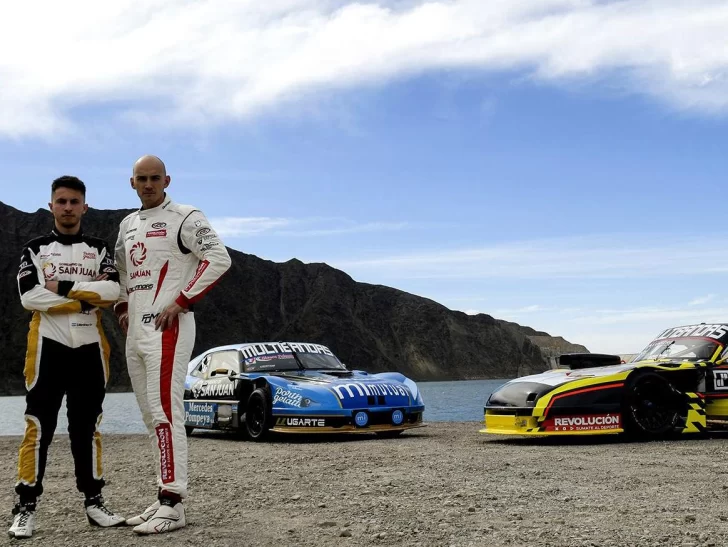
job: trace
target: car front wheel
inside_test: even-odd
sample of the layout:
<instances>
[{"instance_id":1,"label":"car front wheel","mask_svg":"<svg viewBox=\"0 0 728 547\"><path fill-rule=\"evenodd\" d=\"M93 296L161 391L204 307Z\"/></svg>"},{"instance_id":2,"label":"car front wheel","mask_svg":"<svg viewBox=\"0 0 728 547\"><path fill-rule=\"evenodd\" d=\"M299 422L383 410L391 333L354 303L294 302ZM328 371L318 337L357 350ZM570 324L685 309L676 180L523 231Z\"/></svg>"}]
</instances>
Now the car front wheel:
<instances>
[{"instance_id":1,"label":"car front wheel","mask_svg":"<svg viewBox=\"0 0 728 547\"><path fill-rule=\"evenodd\" d=\"M644 438L659 438L673 432L680 417L680 392L663 376L656 373L648 372L638 375L629 381L626 387L623 414L625 432Z\"/></svg>"},{"instance_id":2,"label":"car front wheel","mask_svg":"<svg viewBox=\"0 0 728 547\"><path fill-rule=\"evenodd\" d=\"M246 433L251 440L258 441L264 440L271 426L272 421L270 400L266 390L262 388L257 388L251 394L248 399L245 415L245 420L244 425Z\"/></svg>"}]
</instances>

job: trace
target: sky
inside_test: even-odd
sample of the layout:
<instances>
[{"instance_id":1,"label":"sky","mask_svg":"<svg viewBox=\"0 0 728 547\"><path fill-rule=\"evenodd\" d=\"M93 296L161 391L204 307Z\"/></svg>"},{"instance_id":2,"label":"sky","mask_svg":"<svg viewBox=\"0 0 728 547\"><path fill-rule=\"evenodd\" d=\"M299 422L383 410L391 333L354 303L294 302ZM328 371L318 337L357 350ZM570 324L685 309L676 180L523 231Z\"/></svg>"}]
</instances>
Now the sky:
<instances>
[{"instance_id":1,"label":"sky","mask_svg":"<svg viewBox=\"0 0 728 547\"><path fill-rule=\"evenodd\" d=\"M352 2L344 0L121 0L117 2L3 2L0 20L0 201L26 212L47 206L51 180L68 173L86 181L90 206L102 209L133 208L139 201L129 184L132 163L142 154L157 154L167 163L172 199L202 208L229 247L273 261L326 262L362 282L392 286L470 314L486 313L583 344L592 352L635 353L669 326L728 320L726 224L721 196L726 187L728 128L728 4L723 0L390 0Z\"/></svg>"}]
</instances>

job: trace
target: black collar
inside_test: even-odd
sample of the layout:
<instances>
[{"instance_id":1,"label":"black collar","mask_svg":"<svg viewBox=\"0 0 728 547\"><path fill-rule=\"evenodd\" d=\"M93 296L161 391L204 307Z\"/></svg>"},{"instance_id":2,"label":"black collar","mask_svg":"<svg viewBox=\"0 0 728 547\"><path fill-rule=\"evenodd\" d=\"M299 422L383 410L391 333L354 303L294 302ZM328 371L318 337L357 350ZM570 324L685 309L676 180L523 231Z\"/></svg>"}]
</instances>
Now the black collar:
<instances>
[{"instance_id":1,"label":"black collar","mask_svg":"<svg viewBox=\"0 0 728 547\"><path fill-rule=\"evenodd\" d=\"M66 245L74 244L75 243L79 243L83 241L83 234L81 228L77 234L71 234L73 235L59 233L55 227L51 231L52 236L60 243Z\"/></svg>"}]
</instances>

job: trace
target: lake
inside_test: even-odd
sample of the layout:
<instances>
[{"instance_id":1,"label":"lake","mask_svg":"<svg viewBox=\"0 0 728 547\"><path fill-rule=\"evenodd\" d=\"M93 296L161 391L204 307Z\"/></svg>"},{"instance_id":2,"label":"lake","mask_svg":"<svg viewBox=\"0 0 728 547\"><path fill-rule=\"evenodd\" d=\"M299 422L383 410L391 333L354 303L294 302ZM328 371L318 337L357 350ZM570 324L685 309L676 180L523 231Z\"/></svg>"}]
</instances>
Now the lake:
<instances>
[{"instance_id":1,"label":"lake","mask_svg":"<svg viewBox=\"0 0 728 547\"><path fill-rule=\"evenodd\" d=\"M470 381L418 382L425 404L424 421L482 421L484 404L491 392L508 380L474 380ZM102 433L146 433L136 401L133 393L111 393L106 396L104 404L104 413L101 429ZM22 435L24 430L23 414L25 409L25 399L22 395L13 397L0 397L0 435ZM59 415L57 432L66 433L65 402Z\"/></svg>"}]
</instances>

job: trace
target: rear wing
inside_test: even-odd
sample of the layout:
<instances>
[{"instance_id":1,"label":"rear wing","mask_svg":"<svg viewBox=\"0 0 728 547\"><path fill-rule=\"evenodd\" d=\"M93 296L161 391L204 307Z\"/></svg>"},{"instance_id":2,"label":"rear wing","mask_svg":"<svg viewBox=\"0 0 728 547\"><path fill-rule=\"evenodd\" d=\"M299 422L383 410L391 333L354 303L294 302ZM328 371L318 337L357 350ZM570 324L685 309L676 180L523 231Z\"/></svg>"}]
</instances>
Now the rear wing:
<instances>
[{"instance_id":1,"label":"rear wing","mask_svg":"<svg viewBox=\"0 0 728 547\"><path fill-rule=\"evenodd\" d=\"M583 353L572 353L570 354L562 354L557 358L553 358L551 362L551 368L556 369L569 369L574 370L588 368L611 366L618 365L624 362L619 355Z\"/></svg>"}]
</instances>

